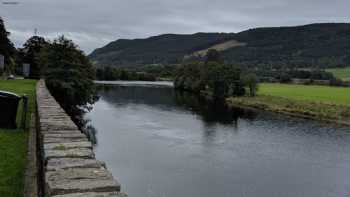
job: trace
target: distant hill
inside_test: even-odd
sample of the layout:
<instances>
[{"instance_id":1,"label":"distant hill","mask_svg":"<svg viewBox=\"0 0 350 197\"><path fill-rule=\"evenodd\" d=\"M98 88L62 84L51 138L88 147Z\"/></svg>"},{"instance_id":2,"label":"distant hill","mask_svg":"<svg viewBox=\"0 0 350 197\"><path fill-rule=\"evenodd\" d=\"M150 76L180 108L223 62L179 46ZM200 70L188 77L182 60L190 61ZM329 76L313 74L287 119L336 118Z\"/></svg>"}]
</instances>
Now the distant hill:
<instances>
[{"instance_id":1,"label":"distant hill","mask_svg":"<svg viewBox=\"0 0 350 197\"><path fill-rule=\"evenodd\" d=\"M340 23L325 23L291 27L283 27L261 28L252 29L238 33L200 33L189 35L184 35L168 34L142 39L129 40L123 39L112 42L105 46L94 51L89 55L90 59L98 65L125 66L136 66L150 64L174 64L195 59L201 59L208 49L214 48L221 52L225 62L254 67L258 66L277 67L283 66L304 67L334 67L350 65L350 24Z\"/></svg>"},{"instance_id":2,"label":"distant hill","mask_svg":"<svg viewBox=\"0 0 350 197\"><path fill-rule=\"evenodd\" d=\"M101 48L94 50L89 56L93 61L103 65L125 65L130 66L134 65L157 64L172 64L181 62L186 54L190 54L195 51L207 48L218 43L224 42L230 39L235 34L213 33L198 33L191 35L184 35L168 34L152 37L145 39L140 39L130 40L122 39L112 42Z\"/></svg>"}]
</instances>

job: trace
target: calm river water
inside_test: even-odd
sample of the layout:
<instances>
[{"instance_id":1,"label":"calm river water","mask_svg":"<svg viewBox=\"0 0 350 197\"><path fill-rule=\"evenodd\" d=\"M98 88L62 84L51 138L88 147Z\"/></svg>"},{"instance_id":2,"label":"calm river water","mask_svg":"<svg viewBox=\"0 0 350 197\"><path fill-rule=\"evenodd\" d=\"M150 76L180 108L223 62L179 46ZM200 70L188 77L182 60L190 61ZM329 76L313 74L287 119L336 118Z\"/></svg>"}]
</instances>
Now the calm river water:
<instances>
[{"instance_id":1,"label":"calm river water","mask_svg":"<svg viewBox=\"0 0 350 197\"><path fill-rule=\"evenodd\" d=\"M128 193L130 197L316 197L350 197L350 128L320 123L314 121L297 119L265 112L257 112L236 109L230 110L219 104L209 104L192 95L175 93L171 87L124 86L105 86L99 91L100 99L86 116L97 130L97 144L95 150L98 159L106 162L108 167L122 184L122 190Z\"/></svg>"}]
</instances>

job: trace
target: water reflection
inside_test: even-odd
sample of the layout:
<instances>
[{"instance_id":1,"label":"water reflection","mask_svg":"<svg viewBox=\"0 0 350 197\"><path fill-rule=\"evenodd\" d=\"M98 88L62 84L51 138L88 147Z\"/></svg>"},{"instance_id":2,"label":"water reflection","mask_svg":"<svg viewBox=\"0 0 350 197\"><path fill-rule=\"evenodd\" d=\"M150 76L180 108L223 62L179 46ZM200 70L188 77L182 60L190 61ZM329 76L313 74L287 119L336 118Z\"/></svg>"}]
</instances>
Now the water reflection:
<instances>
[{"instance_id":1,"label":"water reflection","mask_svg":"<svg viewBox=\"0 0 350 197\"><path fill-rule=\"evenodd\" d=\"M172 88L166 87L152 87L126 86L122 86L100 85L98 89L101 96L106 102L115 104L116 105L123 105L132 103L150 105L165 110L188 110L198 115L209 126L216 123L236 125L239 118L243 118L249 120L254 120L257 114L255 111L241 108L230 107L221 101L212 101L208 100L203 97L187 92L174 91Z\"/></svg>"},{"instance_id":2,"label":"water reflection","mask_svg":"<svg viewBox=\"0 0 350 197\"><path fill-rule=\"evenodd\" d=\"M209 125L213 123L232 124L237 125L238 118L243 118L247 119L252 120L256 117L257 113L252 110L245 109L241 108L230 107L226 105L223 101L219 100L207 100L206 98L187 92L175 92L175 96L176 104L185 107L185 108L194 112L201 116L202 119Z\"/></svg>"},{"instance_id":3,"label":"water reflection","mask_svg":"<svg viewBox=\"0 0 350 197\"><path fill-rule=\"evenodd\" d=\"M97 129L91 124L91 120L89 119L85 119L85 121L80 129L87 137L90 142L94 145L97 145L98 141L97 140Z\"/></svg>"},{"instance_id":4,"label":"water reflection","mask_svg":"<svg viewBox=\"0 0 350 197\"><path fill-rule=\"evenodd\" d=\"M92 110L93 106L93 104L89 104L83 108L78 108L74 111L74 115L70 116L72 117L72 119L78 127L81 132L85 134L90 142L94 145L98 144L97 143L97 136L96 138L97 133L97 129L91 124L91 120L88 118L86 118L86 114L90 112ZM99 96L95 96L94 103L95 103L99 100Z\"/></svg>"}]
</instances>

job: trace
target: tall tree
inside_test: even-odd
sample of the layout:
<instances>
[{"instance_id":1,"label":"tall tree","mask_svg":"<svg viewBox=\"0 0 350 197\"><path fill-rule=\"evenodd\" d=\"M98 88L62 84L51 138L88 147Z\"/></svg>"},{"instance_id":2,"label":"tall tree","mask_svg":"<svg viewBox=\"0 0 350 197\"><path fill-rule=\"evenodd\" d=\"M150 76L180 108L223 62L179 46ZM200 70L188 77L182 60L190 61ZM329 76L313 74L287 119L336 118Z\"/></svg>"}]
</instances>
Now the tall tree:
<instances>
[{"instance_id":1,"label":"tall tree","mask_svg":"<svg viewBox=\"0 0 350 197\"><path fill-rule=\"evenodd\" d=\"M61 105L79 126L84 126L79 124L82 122L81 116L84 111L89 108L88 106L94 102L95 96L95 90L93 82L95 75L95 71L89 60L73 41L67 39L63 36L62 36L50 43L41 51L39 65L46 65L42 69L49 89L52 94Z\"/></svg>"},{"instance_id":2,"label":"tall tree","mask_svg":"<svg viewBox=\"0 0 350 197\"><path fill-rule=\"evenodd\" d=\"M14 68L10 68L14 66L14 57L16 53L16 50L13 44L9 39L8 36L11 34L6 30L5 25L3 20L0 16L0 54L2 54L5 58L5 65L7 66L7 70L14 70Z\"/></svg>"},{"instance_id":3,"label":"tall tree","mask_svg":"<svg viewBox=\"0 0 350 197\"><path fill-rule=\"evenodd\" d=\"M29 77L32 78L40 78L41 72L41 70L39 61L39 57L41 50L49 43L42 37L36 36L32 36L34 37L29 38L23 46L24 46L23 50L23 59L24 63L29 63L30 65L30 70Z\"/></svg>"}]
</instances>

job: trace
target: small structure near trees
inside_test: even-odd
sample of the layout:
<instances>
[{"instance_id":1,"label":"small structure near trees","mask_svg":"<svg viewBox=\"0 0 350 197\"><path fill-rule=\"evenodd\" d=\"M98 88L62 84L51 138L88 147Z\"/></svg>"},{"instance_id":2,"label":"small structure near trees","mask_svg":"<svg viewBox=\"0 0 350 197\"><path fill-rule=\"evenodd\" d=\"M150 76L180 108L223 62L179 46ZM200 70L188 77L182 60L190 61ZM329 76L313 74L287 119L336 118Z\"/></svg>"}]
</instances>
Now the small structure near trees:
<instances>
[{"instance_id":1,"label":"small structure near trees","mask_svg":"<svg viewBox=\"0 0 350 197\"><path fill-rule=\"evenodd\" d=\"M24 63L23 66L23 75L26 79L27 78L30 76L30 64Z\"/></svg>"},{"instance_id":2,"label":"small structure near trees","mask_svg":"<svg viewBox=\"0 0 350 197\"><path fill-rule=\"evenodd\" d=\"M5 59L3 55L0 54L0 72L4 70L5 63Z\"/></svg>"},{"instance_id":3,"label":"small structure near trees","mask_svg":"<svg viewBox=\"0 0 350 197\"><path fill-rule=\"evenodd\" d=\"M248 87L249 89L249 96L256 96L256 94L258 90L258 85L259 81L257 76L253 73L250 73L244 76L243 77L243 81L244 85Z\"/></svg>"}]
</instances>

